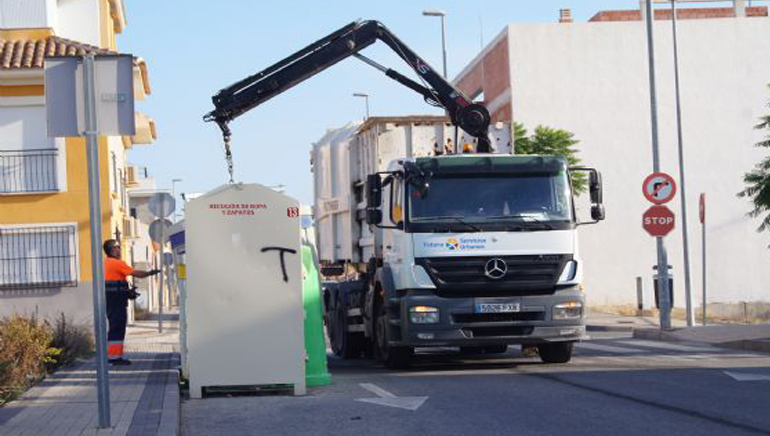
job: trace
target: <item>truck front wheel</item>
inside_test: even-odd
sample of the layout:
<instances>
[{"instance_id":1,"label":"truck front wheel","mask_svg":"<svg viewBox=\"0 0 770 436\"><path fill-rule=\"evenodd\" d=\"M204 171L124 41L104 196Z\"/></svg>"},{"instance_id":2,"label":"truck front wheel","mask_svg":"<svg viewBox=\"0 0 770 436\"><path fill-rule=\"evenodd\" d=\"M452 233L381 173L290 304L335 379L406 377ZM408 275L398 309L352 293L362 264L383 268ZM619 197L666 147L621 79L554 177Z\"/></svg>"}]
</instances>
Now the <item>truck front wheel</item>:
<instances>
[{"instance_id":1,"label":"truck front wheel","mask_svg":"<svg viewBox=\"0 0 770 436\"><path fill-rule=\"evenodd\" d=\"M389 329L386 309L383 304L378 304L375 334L375 341L376 351L379 359L382 360L386 367L393 369L403 369L410 365L414 350L412 347L396 347L388 345L389 337Z\"/></svg>"},{"instance_id":2,"label":"truck front wheel","mask_svg":"<svg viewBox=\"0 0 770 436\"><path fill-rule=\"evenodd\" d=\"M363 350L364 338L362 333L348 331L348 319L345 307L337 300L329 320L330 322L329 329L331 346L333 351L336 355L345 359L350 359L359 357Z\"/></svg>"},{"instance_id":3,"label":"truck front wheel","mask_svg":"<svg viewBox=\"0 0 770 436\"><path fill-rule=\"evenodd\" d=\"M537 346L541 360L545 363L566 363L570 361L572 356L574 346L574 342L554 342L552 343L548 343L540 344Z\"/></svg>"}]
</instances>

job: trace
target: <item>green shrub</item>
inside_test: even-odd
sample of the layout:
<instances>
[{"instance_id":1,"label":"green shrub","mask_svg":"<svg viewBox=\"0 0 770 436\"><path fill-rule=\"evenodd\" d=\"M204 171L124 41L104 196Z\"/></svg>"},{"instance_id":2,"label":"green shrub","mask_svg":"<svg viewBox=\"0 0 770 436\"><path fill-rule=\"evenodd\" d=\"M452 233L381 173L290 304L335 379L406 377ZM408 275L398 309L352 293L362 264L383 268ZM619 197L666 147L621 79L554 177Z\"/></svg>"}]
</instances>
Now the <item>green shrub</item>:
<instances>
[{"instance_id":1,"label":"green shrub","mask_svg":"<svg viewBox=\"0 0 770 436\"><path fill-rule=\"evenodd\" d=\"M25 317L17 315L0 320L0 406L14 398L49 372L78 358L92 355L94 347L93 338L88 325L76 325L62 313L56 320L39 323L35 317Z\"/></svg>"},{"instance_id":2,"label":"green shrub","mask_svg":"<svg viewBox=\"0 0 770 436\"><path fill-rule=\"evenodd\" d=\"M51 329L45 324L38 323L36 319L17 315L0 320L0 404L11 399L45 374L46 364L54 360L59 351L51 347L52 337Z\"/></svg>"}]
</instances>

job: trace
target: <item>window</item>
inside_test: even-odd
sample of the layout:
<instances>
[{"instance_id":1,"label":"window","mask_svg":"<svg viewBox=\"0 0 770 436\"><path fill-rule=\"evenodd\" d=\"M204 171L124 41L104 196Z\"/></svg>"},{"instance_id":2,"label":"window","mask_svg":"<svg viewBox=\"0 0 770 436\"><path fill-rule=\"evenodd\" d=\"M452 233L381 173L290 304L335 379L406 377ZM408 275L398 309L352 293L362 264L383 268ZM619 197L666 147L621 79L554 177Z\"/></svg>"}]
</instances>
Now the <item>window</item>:
<instances>
[{"instance_id":1,"label":"window","mask_svg":"<svg viewBox=\"0 0 770 436\"><path fill-rule=\"evenodd\" d=\"M0 227L0 290L24 288L74 286L78 283L76 234L77 230L74 224L30 226L18 227Z\"/></svg>"},{"instance_id":2,"label":"window","mask_svg":"<svg viewBox=\"0 0 770 436\"><path fill-rule=\"evenodd\" d=\"M430 189L424 198L415 190L410 188L410 217L412 221L460 218L476 223L485 222L499 222L503 220L544 222L569 221L573 220L570 199L570 186L565 172L556 173L533 173L513 175L481 177L435 177L431 179Z\"/></svg>"},{"instance_id":3,"label":"window","mask_svg":"<svg viewBox=\"0 0 770 436\"><path fill-rule=\"evenodd\" d=\"M118 171L116 154L113 152L111 152L111 160L112 166L111 164L112 176L112 192L119 192Z\"/></svg>"}]
</instances>

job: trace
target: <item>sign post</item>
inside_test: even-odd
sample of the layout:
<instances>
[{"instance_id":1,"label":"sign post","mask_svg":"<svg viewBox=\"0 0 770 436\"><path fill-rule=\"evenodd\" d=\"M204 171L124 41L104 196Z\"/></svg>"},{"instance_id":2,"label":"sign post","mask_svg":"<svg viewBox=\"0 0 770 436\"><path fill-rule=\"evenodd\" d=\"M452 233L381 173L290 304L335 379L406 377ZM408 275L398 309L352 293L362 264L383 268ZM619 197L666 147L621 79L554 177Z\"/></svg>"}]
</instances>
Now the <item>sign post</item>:
<instances>
[{"instance_id":1,"label":"sign post","mask_svg":"<svg viewBox=\"0 0 770 436\"><path fill-rule=\"evenodd\" d=\"M158 331L162 334L163 297L164 285L164 278L166 267L164 263L164 249L166 241L169 235L169 231L172 223L165 218L173 213L175 208L175 198L168 193L162 192L153 195L148 204L149 209L158 219L151 224L150 230L151 238L160 245L158 266L162 269L159 280L158 315Z\"/></svg>"},{"instance_id":2,"label":"sign post","mask_svg":"<svg viewBox=\"0 0 770 436\"><path fill-rule=\"evenodd\" d=\"M102 250L102 207L100 198L99 149L98 134L129 136L135 135L133 87L133 58L129 55L95 55L91 53L81 56L45 57L45 101L48 137L86 136L88 172L89 218L91 246L93 319L96 351L97 392L99 427L105 429L111 426L109 380L107 365L106 304L104 270Z\"/></svg>"},{"instance_id":3,"label":"sign post","mask_svg":"<svg viewBox=\"0 0 770 436\"><path fill-rule=\"evenodd\" d=\"M699 220L701 224L702 232L702 323L705 327L707 323L707 291L706 281L707 273L706 250L706 226L705 222L706 212L706 194L701 192L699 199Z\"/></svg>"},{"instance_id":4,"label":"sign post","mask_svg":"<svg viewBox=\"0 0 770 436\"><path fill-rule=\"evenodd\" d=\"M91 256L92 263L93 291L93 301L95 317L94 323L96 339L97 369L97 391L99 420L101 429L110 427L110 410L109 375L107 369L106 325L106 302L104 272L101 247L102 233L101 213L98 138L95 106L96 102L94 81L94 55L84 57L83 62L85 98L86 129L85 133L87 145L88 175L90 218Z\"/></svg>"},{"instance_id":5,"label":"sign post","mask_svg":"<svg viewBox=\"0 0 770 436\"><path fill-rule=\"evenodd\" d=\"M667 207L662 205L672 200L676 193L676 182L669 174L655 171L643 181L643 193L646 199L655 204L643 214L643 228L652 236L656 237L658 252L658 283L660 310L660 321L661 329L668 331L671 327L671 320L670 316L672 307L670 297L667 252L662 238L673 230L675 222L675 216Z\"/></svg>"}]
</instances>

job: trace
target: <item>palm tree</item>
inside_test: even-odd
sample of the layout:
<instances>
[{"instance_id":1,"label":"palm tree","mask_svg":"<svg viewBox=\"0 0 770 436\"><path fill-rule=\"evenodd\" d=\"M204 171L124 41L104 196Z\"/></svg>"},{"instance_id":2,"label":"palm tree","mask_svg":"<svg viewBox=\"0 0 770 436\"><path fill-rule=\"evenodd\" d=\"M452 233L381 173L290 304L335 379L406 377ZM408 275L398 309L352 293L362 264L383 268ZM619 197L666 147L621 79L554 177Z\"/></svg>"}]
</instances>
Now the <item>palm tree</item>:
<instances>
[{"instance_id":1,"label":"palm tree","mask_svg":"<svg viewBox=\"0 0 770 436\"><path fill-rule=\"evenodd\" d=\"M525 127L519 123L514 123L514 132L515 154L561 156L565 157L570 166L575 166L580 163L580 159L576 157L577 151L574 146L580 142L574 138L574 134L565 130L542 126L537 126L533 134L529 136ZM571 175L574 192L578 195L586 191L587 183L587 179L585 174L578 172Z\"/></svg>"},{"instance_id":2,"label":"palm tree","mask_svg":"<svg viewBox=\"0 0 770 436\"><path fill-rule=\"evenodd\" d=\"M747 214L752 217L758 217L767 213L761 221L760 225L757 229L758 232L770 230L770 210L770 154L756 165L752 171L744 174L744 181L748 186L737 195L740 197L749 197L753 203L754 209ZM755 146L762 147L770 149L770 114L760 118L760 123L755 126L756 130L768 130L768 136L762 141L758 142ZM770 107L770 100L767 105Z\"/></svg>"}]
</instances>

